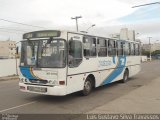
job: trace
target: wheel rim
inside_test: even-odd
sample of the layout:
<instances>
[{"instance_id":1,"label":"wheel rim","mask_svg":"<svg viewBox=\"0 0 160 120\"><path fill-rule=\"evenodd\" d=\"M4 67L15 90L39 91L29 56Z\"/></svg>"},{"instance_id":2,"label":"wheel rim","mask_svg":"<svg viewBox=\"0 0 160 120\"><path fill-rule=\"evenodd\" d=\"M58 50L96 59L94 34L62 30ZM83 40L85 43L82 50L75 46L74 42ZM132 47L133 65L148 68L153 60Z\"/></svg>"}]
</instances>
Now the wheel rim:
<instances>
[{"instance_id":1,"label":"wheel rim","mask_svg":"<svg viewBox=\"0 0 160 120\"><path fill-rule=\"evenodd\" d=\"M124 75L124 80L126 81L128 78L128 73L126 71Z\"/></svg>"},{"instance_id":2,"label":"wheel rim","mask_svg":"<svg viewBox=\"0 0 160 120\"><path fill-rule=\"evenodd\" d=\"M91 84L90 81L86 81L84 85L84 88L87 93L90 92L91 88Z\"/></svg>"}]
</instances>

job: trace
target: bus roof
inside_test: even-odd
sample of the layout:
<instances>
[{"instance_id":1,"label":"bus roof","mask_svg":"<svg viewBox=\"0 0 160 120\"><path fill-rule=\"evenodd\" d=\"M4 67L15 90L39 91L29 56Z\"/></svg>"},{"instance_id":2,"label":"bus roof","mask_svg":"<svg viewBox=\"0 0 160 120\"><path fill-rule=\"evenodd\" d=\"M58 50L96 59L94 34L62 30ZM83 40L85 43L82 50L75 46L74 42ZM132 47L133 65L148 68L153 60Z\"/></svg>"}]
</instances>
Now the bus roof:
<instances>
[{"instance_id":1,"label":"bus roof","mask_svg":"<svg viewBox=\"0 0 160 120\"><path fill-rule=\"evenodd\" d=\"M23 39L39 38L54 37L60 37L60 36L62 32L66 33L70 33L83 35L96 37L110 39L115 40L119 40L121 39L111 38L104 36L94 35L82 32L71 31L67 30L40 30L38 31L29 32L24 34L23 35ZM121 40L123 41L127 41L140 43L140 41L136 41L126 40Z\"/></svg>"}]
</instances>

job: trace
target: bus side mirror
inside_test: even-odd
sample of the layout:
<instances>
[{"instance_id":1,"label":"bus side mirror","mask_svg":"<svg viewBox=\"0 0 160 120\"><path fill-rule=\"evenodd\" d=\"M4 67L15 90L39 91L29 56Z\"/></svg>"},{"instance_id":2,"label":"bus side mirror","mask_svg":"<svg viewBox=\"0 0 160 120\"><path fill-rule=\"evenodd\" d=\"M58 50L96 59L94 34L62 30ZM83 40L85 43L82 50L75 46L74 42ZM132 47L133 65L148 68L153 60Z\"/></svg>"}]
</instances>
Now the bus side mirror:
<instances>
[{"instance_id":1,"label":"bus side mirror","mask_svg":"<svg viewBox=\"0 0 160 120\"><path fill-rule=\"evenodd\" d=\"M19 51L19 47L16 47L16 55L18 55Z\"/></svg>"}]
</instances>

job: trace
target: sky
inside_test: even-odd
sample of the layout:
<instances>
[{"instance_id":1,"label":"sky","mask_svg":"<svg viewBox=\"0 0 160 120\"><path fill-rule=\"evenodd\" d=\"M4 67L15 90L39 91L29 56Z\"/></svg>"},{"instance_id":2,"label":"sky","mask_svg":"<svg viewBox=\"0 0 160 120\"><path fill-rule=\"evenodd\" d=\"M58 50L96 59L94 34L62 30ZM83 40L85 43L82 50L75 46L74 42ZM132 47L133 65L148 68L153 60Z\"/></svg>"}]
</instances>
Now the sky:
<instances>
[{"instance_id":1,"label":"sky","mask_svg":"<svg viewBox=\"0 0 160 120\"><path fill-rule=\"evenodd\" d=\"M148 3L155 2L160 2L160 1L156 0L109 0L51 0L0 0L0 40L9 40L7 39L18 41L22 40L22 34L28 32L37 30L52 29L64 29L74 31L76 30L75 21L71 19L71 17L82 16L82 18L78 20L79 30L84 31L92 25L95 24L96 26L89 30L89 34L96 34L104 36L108 36L114 33L119 33L121 28L127 28L135 30L138 34L135 36L143 41L141 42L148 43L148 37L152 37L151 41L153 44L156 40L160 40L160 4L142 7L136 8L132 8L132 6ZM2 19L23 23L32 25L36 26L40 26L43 28L20 25L4 21Z\"/></svg>"}]
</instances>

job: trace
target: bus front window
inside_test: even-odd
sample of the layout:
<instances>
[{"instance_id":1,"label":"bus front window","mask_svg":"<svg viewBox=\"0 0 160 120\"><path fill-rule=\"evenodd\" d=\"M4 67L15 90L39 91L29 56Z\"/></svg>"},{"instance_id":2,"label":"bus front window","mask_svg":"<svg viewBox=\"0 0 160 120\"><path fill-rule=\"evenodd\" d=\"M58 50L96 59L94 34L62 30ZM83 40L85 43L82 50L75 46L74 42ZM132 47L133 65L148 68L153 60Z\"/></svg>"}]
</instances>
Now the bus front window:
<instances>
[{"instance_id":1,"label":"bus front window","mask_svg":"<svg viewBox=\"0 0 160 120\"><path fill-rule=\"evenodd\" d=\"M21 57L21 66L32 66L36 65L37 54L38 48L38 42L34 41L30 42L32 41L24 41L26 42L22 42Z\"/></svg>"},{"instance_id":2,"label":"bus front window","mask_svg":"<svg viewBox=\"0 0 160 120\"><path fill-rule=\"evenodd\" d=\"M47 41L41 41L40 43L38 55L38 67L51 68L51 67L56 68L60 68L65 67L66 63L66 44L64 40L49 40Z\"/></svg>"},{"instance_id":3,"label":"bus front window","mask_svg":"<svg viewBox=\"0 0 160 120\"><path fill-rule=\"evenodd\" d=\"M30 41L26 41L22 42L21 57L21 66L34 66L40 68L60 68L65 67L66 63L66 42L63 40L57 39L59 40L42 40Z\"/></svg>"}]
</instances>

